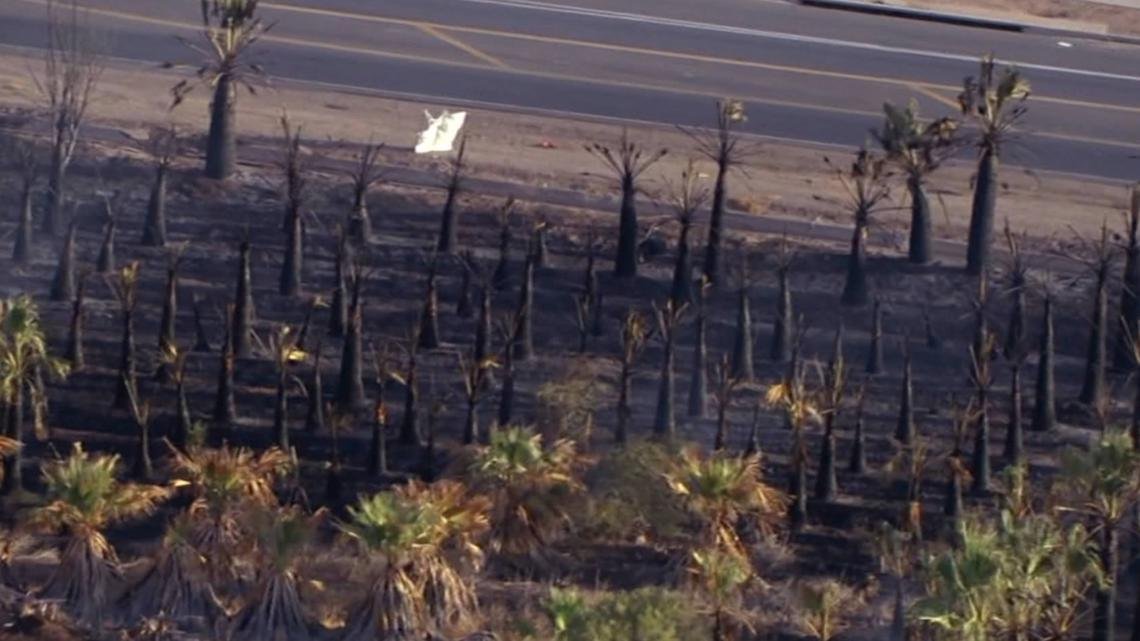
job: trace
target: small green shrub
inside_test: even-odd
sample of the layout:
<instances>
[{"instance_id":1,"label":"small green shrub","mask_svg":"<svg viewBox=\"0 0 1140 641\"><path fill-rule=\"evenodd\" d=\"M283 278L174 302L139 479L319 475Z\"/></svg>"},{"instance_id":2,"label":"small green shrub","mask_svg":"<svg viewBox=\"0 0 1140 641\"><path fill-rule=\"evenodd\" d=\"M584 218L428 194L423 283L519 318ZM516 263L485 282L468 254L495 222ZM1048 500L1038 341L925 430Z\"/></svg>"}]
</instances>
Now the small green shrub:
<instances>
[{"instance_id":1,"label":"small green shrub","mask_svg":"<svg viewBox=\"0 0 1140 641\"><path fill-rule=\"evenodd\" d=\"M701 616L691 606L691 600L682 593L657 587L645 587L633 591L605 592L587 595L577 590L553 590L547 602L547 611L556 641L688 641L701 637L705 632Z\"/></svg>"},{"instance_id":2,"label":"small green shrub","mask_svg":"<svg viewBox=\"0 0 1140 641\"><path fill-rule=\"evenodd\" d=\"M631 443L625 447L607 452L587 474L585 480L589 498L585 517L579 521L579 534L587 538L629 541L642 539L663 540L675 540L690 535L695 529L695 523L681 500L669 487L663 475L672 466L675 456L665 445L647 441Z\"/></svg>"}]
</instances>

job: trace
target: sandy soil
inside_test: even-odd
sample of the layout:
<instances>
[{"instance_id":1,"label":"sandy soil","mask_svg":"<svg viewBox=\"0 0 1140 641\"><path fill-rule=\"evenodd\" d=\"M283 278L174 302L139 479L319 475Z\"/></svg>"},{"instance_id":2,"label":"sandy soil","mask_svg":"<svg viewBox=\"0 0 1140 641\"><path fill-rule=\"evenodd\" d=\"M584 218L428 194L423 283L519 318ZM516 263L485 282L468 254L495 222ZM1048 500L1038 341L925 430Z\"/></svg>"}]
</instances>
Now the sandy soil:
<instances>
[{"instance_id":1,"label":"sandy soil","mask_svg":"<svg viewBox=\"0 0 1140 641\"><path fill-rule=\"evenodd\" d=\"M1057 22L1057 28L1072 28L1081 29L1084 24L1094 30L1117 34L1140 35L1140 9L1100 3L1090 0L906 0L902 3L910 6L965 13L978 13L987 15L1012 17L1023 16Z\"/></svg>"}]
</instances>

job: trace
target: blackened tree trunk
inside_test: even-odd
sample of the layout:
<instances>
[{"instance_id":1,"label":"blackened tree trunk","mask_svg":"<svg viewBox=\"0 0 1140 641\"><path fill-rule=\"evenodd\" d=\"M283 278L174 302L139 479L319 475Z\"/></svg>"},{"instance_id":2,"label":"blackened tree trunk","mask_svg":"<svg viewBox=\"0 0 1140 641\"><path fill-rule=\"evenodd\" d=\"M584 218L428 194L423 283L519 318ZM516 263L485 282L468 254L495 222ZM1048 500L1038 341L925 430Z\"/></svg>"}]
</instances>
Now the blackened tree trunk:
<instances>
[{"instance_id":1,"label":"blackened tree trunk","mask_svg":"<svg viewBox=\"0 0 1140 641\"><path fill-rule=\"evenodd\" d=\"M497 263L492 278L493 285L496 290L500 290L504 288L509 280L510 249L511 237L511 231L508 223L504 221L500 229L499 242L499 254Z\"/></svg>"},{"instance_id":2,"label":"blackened tree trunk","mask_svg":"<svg viewBox=\"0 0 1140 641\"><path fill-rule=\"evenodd\" d=\"M978 416L976 420L971 470L972 480L972 493L976 496L983 496L989 493L991 473L989 446L990 426L988 404L988 391L983 384L977 391L977 408Z\"/></svg>"},{"instance_id":3,"label":"blackened tree trunk","mask_svg":"<svg viewBox=\"0 0 1140 641\"><path fill-rule=\"evenodd\" d=\"M228 309L228 314L221 352L220 364L213 416L214 422L220 425L233 426L237 420L234 384L234 367L235 363L234 338L232 331L232 318L234 311L232 306Z\"/></svg>"},{"instance_id":4,"label":"blackened tree trunk","mask_svg":"<svg viewBox=\"0 0 1140 641\"><path fill-rule=\"evenodd\" d=\"M967 273L971 275L980 275L988 266L993 233L994 220L998 188L998 160L997 149L989 144L983 150L979 160L972 205L972 212L969 230L967 253Z\"/></svg>"},{"instance_id":5,"label":"blackened tree trunk","mask_svg":"<svg viewBox=\"0 0 1140 641\"><path fill-rule=\"evenodd\" d=\"M348 227L348 237L355 243L359 245L367 244L372 236L372 226L367 201L367 191L368 183L358 184L354 192L353 204Z\"/></svg>"},{"instance_id":6,"label":"blackened tree trunk","mask_svg":"<svg viewBox=\"0 0 1140 641\"><path fill-rule=\"evenodd\" d=\"M1104 260L1098 268L1093 305L1093 311L1087 349L1083 383L1079 398L1080 402L1090 406L1100 401L1105 392L1105 375L1107 355L1106 325L1107 307L1107 289L1109 273L1109 264Z\"/></svg>"},{"instance_id":7,"label":"blackened tree trunk","mask_svg":"<svg viewBox=\"0 0 1140 641\"><path fill-rule=\"evenodd\" d=\"M300 296L302 285L304 227L300 211L293 205L290 209L287 219L287 235L284 260L279 279L279 295L293 297Z\"/></svg>"},{"instance_id":8,"label":"blackened tree trunk","mask_svg":"<svg viewBox=\"0 0 1140 641\"><path fill-rule=\"evenodd\" d=\"M347 286L347 274L350 260L349 253L349 246L346 238L341 238L338 243L338 247L334 272L335 284L330 307L329 326L329 334L334 337L343 337L348 321L348 306L350 297Z\"/></svg>"},{"instance_id":9,"label":"blackened tree trunk","mask_svg":"<svg viewBox=\"0 0 1140 641\"><path fill-rule=\"evenodd\" d=\"M724 213L727 196L727 174L730 168L729 156L721 154L718 163L718 171L715 183L711 208L707 242L705 250L704 267L704 274L710 284L717 284L721 274L721 252L723 241Z\"/></svg>"},{"instance_id":10,"label":"blackened tree trunk","mask_svg":"<svg viewBox=\"0 0 1140 641\"><path fill-rule=\"evenodd\" d=\"M526 258L516 318L519 325L515 333L513 349L515 359L519 361L528 361L534 353L532 327L533 321L534 281L534 256L531 252Z\"/></svg>"},{"instance_id":11,"label":"blackened tree trunk","mask_svg":"<svg viewBox=\"0 0 1140 641\"><path fill-rule=\"evenodd\" d=\"M835 412L829 412L825 418L824 432L821 445L819 464L816 478L815 491L815 499L822 501L831 501L838 492L835 464L835 445L834 426L836 417Z\"/></svg>"},{"instance_id":12,"label":"blackened tree trunk","mask_svg":"<svg viewBox=\"0 0 1140 641\"><path fill-rule=\"evenodd\" d=\"M50 292L50 300L58 302L69 301L74 298L75 286L75 238L77 223L73 220L69 226L60 255Z\"/></svg>"},{"instance_id":13,"label":"blackened tree trunk","mask_svg":"<svg viewBox=\"0 0 1140 641\"><path fill-rule=\"evenodd\" d=\"M753 354L753 337L751 324L750 305L747 285L742 285L739 292L737 322L732 359L732 374L734 378L747 381L754 379Z\"/></svg>"},{"instance_id":14,"label":"blackened tree trunk","mask_svg":"<svg viewBox=\"0 0 1140 641\"><path fill-rule=\"evenodd\" d=\"M388 413L384 398L384 385L380 385L381 389L377 392L378 398L371 426L371 434L367 465L367 470L370 476L377 477L388 475L387 446L387 429Z\"/></svg>"},{"instance_id":15,"label":"blackened tree trunk","mask_svg":"<svg viewBox=\"0 0 1140 641\"><path fill-rule=\"evenodd\" d=\"M179 372L177 376L176 394L177 400L177 417L171 439L172 444L181 451L186 449L193 426L193 422L189 405L184 372Z\"/></svg>"},{"instance_id":16,"label":"blackened tree trunk","mask_svg":"<svg viewBox=\"0 0 1140 641\"><path fill-rule=\"evenodd\" d=\"M172 373L172 364L168 362L169 358L177 353L175 322L177 311L177 268L172 265L168 269L160 320L160 325L158 343L158 351L162 362L156 373L158 379L165 383L170 381Z\"/></svg>"},{"instance_id":17,"label":"blackened tree trunk","mask_svg":"<svg viewBox=\"0 0 1140 641\"><path fill-rule=\"evenodd\" d=\"M237 358L249 358L252 354L252 327L255 310L252 292L251 275L251 247L249 241L243 241L240 246L239 270L235 298L235 307L232 322L231 337L234 344L234 353Z\"/></svg>"},{"instance_id":18,"label":"blackened tree trunk","mask_svg":"<svg viewBox=\"0 0 1140 641\"><path fill-rule=\"evenodd\" d=\"M786 363L790 357L794 318L793 306L789 282L789 271L787 267L781 267L778 273L778 294L776 314L769 354L771 360L781 363Z\"/></svg>"},{"instance_id":19,"label":"blackened tree trunk","mask_svg":"<svg viewBox=\"0 0 1140 641\"><path fill-rule=\"evenodd\" d=\"M84 304L86 285L86 279L79 279L77 285L73 302L69 329L64 358L69 364L72 372L77 372L84 368L85 364L84 341Z\"/></svg>"},{"instance_id":20,"label":"blackened tree trunk","mask_svg":"<svg viewBox=\"0 0 1140 641\"><path fill-rule=\"evenodd\" d=\"M1095 591L1092 636L1092 641L1111 641L1115 640L1116 624L1117 569L1119 564L1119 547L1117 530L1113 522L1104 522L1101 527L1101 540L1099 548L1099 558L1106 584Z\"/></svg>"},{"instance_id":21,"label":"blackened tree trunk","mask_svg":"<svg viewBox=\"0 0 1140 641\"><path fill-rule=\"evenodd\" d=\"M541 223L534 232L532 254L533 252L535 269L542 269L546 267L548 250L547 243L546 223Z\"/></svg>"},{"instance_id":22,"label":"blackened tree trunk","mask_svg":"<svg viewBox=\"0 0 1140 641\"><path fill-rule=\"evenodd\" d=\"M429 269L424 305L421 315L418 333L418 348L427 350L437 349L440 345L438 310L438 293L436 283L436 264L434 260Z\"/></svg>"},{"instance_id":23,"label":"blackened tree trunk","mask_svg":"<svg viewBox=\"0 0 1140 641\"><path fill-rule=\"evenodd\" d=\"M852 440L852 448L848 468L851 473L857 475L862 475L866 473L865 439L863 402L860 401L857 408L853 435Z\"/></svg>"},{"instance_id":24,"label":"blackened tree trunk","mask_svg":"<svg viewBox=\"0 0 1140 641\"><path fill-rule=\"evenodd\" d=\"M440 231L436 249L441 253L447 254L457 252L459 247L458 239L459 213L457 206L457 199L460 187L466 146L466 138L462 138L457 153L457 157L452 166L452 172L449 179L444 207L442 213Z\"/></svg>"},{"instance_id":25,"label":"blackened tree trunk","mask_svg":"<svg viewBox=\"0 0 1140 641\"><path fill-rule=\"evenodd\" d=\"M807 493L806 448L803 441L802 429L797 431L792 454L792 467L789 492L791 499L788 510L789 524L790 529L794 532L800 531L807 522Z\"/></svg>"},{"instance_id":26,"label":"blackened tree trunk","mask_svg":"<svg viewBox=\"0 0 1140 641\"><path fill-rule=\"evenodd\" d=\"M463 445L471 445L475 443L479 437L478 410L478 396L468 397L466 404L466 409L462 439Z\"/></svg>"},{"instance_id":27,"label":"blackened tree trunk","mask_svg":"<svg viewBox=\"0 0 1140 641\"><path fill-rule=\"evenodd\" d=\"M663 349L661 371L653 429L656 436L671 439L675 437L676 432L674 403L675 387L674 355L675 351L675 334L677 317L663 318L660 322L663 329ZM659 316L675 314L671 309L663 312L659 312Z\"/></svg>"},{"instance_id":28,"label":"blackened tree trunk","mask_svg":"<svg viewBox=\"0 0 1140 641\"><path fill-rule=\"evenodd\" d=\"M24 441L23 437L24 427L24 394L23 385L13 385L4 413L5 425L5 436L15 441L17 446L11 455L1 461L4 473L0 487L0 495L11 496L24 491L22 446Z\"/></svg>"},{"instance_id":29,"label":"blackened tree trunk","mask_svg":"<svg viewBox=\"0 0 1140 641\"><path fill-rule=\"evenodd\" d=\"M1025 323L1025 293L1027 286L1025 275L1015 271L1011 285L1010 308L1010 316L1003 348L1003 353L1008 360L1015 360L1020 357L1024 346L1026 332Z\"/></svg>"},{"instance_id":30,"label":"blackened tree trunk","mask_svg":"<svg viewBox=\"0 0 1140 641\"><path fill-rule=\"evenodd\" d=\"M456 315L460 318L469 318L473 316L474 312L471 296L472 276L472 272L474 268L474 257L470 252L466 252L463 259L461 282L460 289L456 306Z\"/></svg>"},{"instance_id":31,"label":"blackened tree trunk","mask_svg":"<svg viewBox=\"0 0 1140 641\"><path fill-rule=\"evenodd\" d=\"M411 445L420 443L418 396L418 365L417 356L414 351L410 356L408 368L405 379L405 393L404 408L399 435L399 442L404 445Z\"/></svg>"},{"instance_id":32,"label":"blackened tree trunk","mask_svg":"<svg viewBox=\"0 0 1140 641\"><path fill-rule=\"evenodd\" d=\"M46 206L41 221L41 232L48 236L56 236L59 224L62 222L65 199L65 180L67 167L69 163L60 144L54 144L51 155L46 196Z\"/></svg>"},{"instance_id":33,"label":"blackened tree trunk","mask_svg":"<svg viewBox=\"0 0 1140 641\"><path fill-rule=\"evenodd\" d=\"M140 482L150 482L154 477L153 463L150 451L150 424L146 416L136 417L136 439L134 460L131 472L132 478Z\"/></svg>"},{"instance_id":34,"label":"blackened tree trunk","mask_svg":"<svg viewBox=\"0 0 1140 641\"><path fill-rule=\"evenodd\" d=\"M884 364L882 340L883 326L883 318L881 302L877 298L874 303L872 317L872 324L870 336L870 341L867 354L865 370L867 374L876 375L882 374L884 370Z\"/></svg>"},{"instance_id":35,"label":"blackened tree trunk","mask_svg":"<svg viewBox=\"0 0 1140 641\"><path fill-rule=\"evenodd\" d=\"M1036 431L1045 431L1052 430L1056 423L1055 380L1054 371L1054 333L1052 303L1052 296L1046 296L1044 303L1044 310L1039 348L1039 359L1038 363L1035 390L1035 403L1032 424L1032 429Z\"/></svg>"},{"instance_id":36,"label":"blackened tree trunk","mask_svg":"<svg viewBox=\"0 0 1140 641\"><path fill-rule=\"evenodd\" d=\"M851 242L850 253L848 259L845 285L841 297L841 304L848 306L862 306L868 302L868 293L866 279L866 252L865 245L867 229L866 220L867 212L858 212L856 216L856 222Z\"/></svg>"},{"instance_id":37,"label":"blackened tree trunk","mask_svg":"<svg viewBox=\"0 0 1140 641\"><path fill-rule=\"evenodd\" d=\"M196 295L193 300L193 313L194 317L196 338L192 351L203 353L208 353L211 348L204 324L201 309L201 303Z\"/></svg>"},{"instance_id":38,"label":"blackened tree trunk","mask_svg":"<svg viewBox=\"0 0 1140 641\"><path fill-rule=\"evenodd\" d=\"M474 349L474 362L481 363L490 355L490 343L492 316L492 310L491 291L489 287L485 286L480 289L480 300L479 313L476 326Z\"/></svg>"},{"instance_id":39,"label":"blackened tree trunk","mask_svg":"<svg viewBox=\"0 0 1140 641\"><path fill-rule=\"evenodd\" d=\"M290 444L288 424L288 373L286 364L280 364L276 386L274 410L273 428L277 446L284 452L289 452Z\"/></svg>"},{"instance_id":40,"label":"blackened tree trunk","mask_svg":"<svg viewBox=\"0 0 1140 641\"><path fill-rule=\"evenodd\" d=\"M605 331L604 297L603 292L599 287L596 294L595 301L593 308L593 319L591 333L595 338L603 336Z\"/></svg>"},{"instance_id":41,"label":"blackened tree trunk","mask_svg":"<svg viewBox=\"0 0 1140 641\"><path fill-rule=\"evenodd\" d=\"M26 265L30 263L31 257L31 249L33 237L32 222L32 203L33 187L30 182L26 182L21 192L18 221L13 248L12 259L17 265Z\"/></svg>"},{"instance_id":42,"label":"blackened tree trunk","mask_svg":"<svg viewBox=\"0 0 1140 641\"><path fill-rule=\"evenodd\" d=\"M211 116L207 144L205 173L209 179L224 180L232 174L236 161L236 114L235 110L236 94L233 77L228 73L223 73L217 78L211 106Z\"/></svg>"},{"instance_id":43,"label":"blackened tree trunk","mask_svg":"<svg viewBox=\"0 0 1140 641\"><path fill-rule=\"evenodd\" d=\"M129 409L132 395L137 393L136 380L136 364L134 350L135 346L133 326L134 306L124 309L121 344L120 362L113 405L114 409Z\"/></svg>"},{"instance_id":44,"label":"blackened tree trunk","mask_svg":"<svg viewBox=\"0 0 1140 641\"><path fill-rule=\"evenodd\" d=\"M358 273L353 280L352 299L343 347L337 391L335 400L341 411L355 414L361 410L365 402L364 385L363 387L362 306L361 293L363 277Z\"/></svg>"},{"instance_id":45,"label":"blackened tree trunk","mask_svg":"<svg viewBox=\"0 0 1140 641\"><path fill-rule=\"evenodd\" d=\"M114 219L109 219L105 225L103 239L96 263L96 271L101 274L109 274L116 270L115 249L115 235L116 227Z\"/></svg>"},{"instance_id":46,"label":"blackened tree trunk","mask_svg":"<svg viewBox=\"0 0 1140 641\"><path fill-rule=\"evenodd\" d=\"M157 168L154 182L151 189L140 242L143 246L160 247L165 246L167 237L166 215L165 211L168 169L167 163L160 163Z\"/></svg>"},{"instance_id":47,"label":"blackened tree trunk","mask_svg":"<svg viewBox=\"0 0 1140 641\"><path fill-rule=\"evenodd\" d=\"M729 403L721 401L717 404L716 427L714 437L714 451L722 451L727 447L727 443L729 427L728 415Z\"/></svg>"},{"instance_id":48,"label":"blackened tree trunk","mask_svg":"<svg viewBox=\"0 0 1140 641\"><path fill-rule=\"evenodd\" d=\"M682 221L682 225L679 239L676 259L673 276L670 298L675 308L679 308L682 304L691 303L693 299L692 268L690 255L689 238L691 223L688 219Z\"/></svg>"},{"instance_id":49,"label":"blackened tree trunk","mask_svg":"<svg viewBox=\"0 0 1140 641\"><path fill-rule=\"evenodd\" d=\"M908 254L908 260L915 264L928 264L932 258L932 219L930 206L922 176L918 174L913 174L908 177L907 185L911 199L911 219Z\"/></svg>"},{"instance_id":50,"label":"blackened tree trunk","mask_svg":"<svg viewBox=\"0 0 1140 641\"><path fill-rule=\"evenodd\" d=\"M639 229L636 208L636 192L633 175L627 174L622 177L621 186L622 191L619 224L619 233L615 263L615 276L622 278L636 277L638 269L638 259Z\"/></svg>"},{"instance_id":51,"label":"blackened tree trunk","mask_svg":"<svg viewBox=\"0 0 1140 641\"><path fill-rule=\"evenodd\" d=\"M697 292L698 302L697 316L695 322L695 332L687 412L688 416L692 418L706 418L708 411L708 388L706 366L707 357L706 336L706 324L705 295L703 289Z\"/></svg>"},{"instance_id":52,"label":"blackened tree trunk","mask_svg":"<svg viewBox=\"0 0 1140 641\"><path fill-rule=\"evenodd\" d=\"M910 352L908 347L904 356L904 368L898 418L894 438L903 444L909 444L915 439L915 425L914 420L912 366Z\"/></svg>"},{"instance_id":53,"label":"blackened tree trunk","mask_svg":"<svg viewBox=\"0 0 1140 641\"><path fill-rule=\"evenodd\" d=\"M307 392L309 401L306 416L305 431L311 434L324 432L324 400L322 370L322 363L323 341L318 340L314 354L314 363Z\"/></svg>"},{"instance_id":54,"label":"blackened tree trunk","mask_svg":"<svg viewBox=\"0 0 1140 641\"><path fill-rule=\"evenodd\" d=\"M1011 387L1009 416L1003 457L1009 465L1018 465L1023 457L1022 405L1021 362L1016 362L1011 365Z\"/></svg>"},{"instance_id":55,"label":"blackened tree trunk","mask_svg":"<svg viewBox=\"0 0 1140 641\"><path fill-rule=\"evenodd\" d=\"M962 475L956 468L961 465L960 459L961 453L956 450L951 456L951 463L947 480L947 487L943 511L948 520L952 525L956 525L962 511L963 499Z\"/></svg>"},{"instance_id":56,"label":"blackened tree trunk","mask_svg":"<svg viewBox=\"0 0 1140 641\"><path fill-rule=\"evenodd\" d=\"M760 405L758 402L754 407L753 416L746 442L744 452L745 457L759 456L761 452L759 441Z\"/></svg>"}]
</instances>

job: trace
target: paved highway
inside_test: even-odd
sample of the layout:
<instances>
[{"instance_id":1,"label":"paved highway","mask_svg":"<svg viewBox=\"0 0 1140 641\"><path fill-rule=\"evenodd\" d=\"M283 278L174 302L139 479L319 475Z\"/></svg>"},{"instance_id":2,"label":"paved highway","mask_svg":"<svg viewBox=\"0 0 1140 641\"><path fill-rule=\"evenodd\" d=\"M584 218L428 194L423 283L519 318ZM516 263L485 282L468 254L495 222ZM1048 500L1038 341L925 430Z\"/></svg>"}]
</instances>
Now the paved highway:
<instances>
[{"instance_id":1,"label":"paved highway","mask_svg":"<svg viewBox=\"0 0 1140 641\"><path fill-rule=\"evenodd\" d=\"M927 116L952 113L962 78L976 71L978 55L988 51L1021 67L1033 84L1030 113L1007 152L1008 164L1121 180L1140 179L1140 47L1088 39L1005 32L806 7L779 0L261 0L266 20L277 23L254 57L273 77L457 105L509 107L564 114L690 125L709 124L715 97L734 96L748 103L748 132L775 138L850 146L865 142L868 130L879 123L882 102L916 99ZM175 36L194 38L199 18L198 0L87 0L95 27L106 31L112 56L140 60L197 64L194 55ZM44 0L0 0L0 43L28 47L42 46L44 38Z\"/></svg>"}]
</instances>

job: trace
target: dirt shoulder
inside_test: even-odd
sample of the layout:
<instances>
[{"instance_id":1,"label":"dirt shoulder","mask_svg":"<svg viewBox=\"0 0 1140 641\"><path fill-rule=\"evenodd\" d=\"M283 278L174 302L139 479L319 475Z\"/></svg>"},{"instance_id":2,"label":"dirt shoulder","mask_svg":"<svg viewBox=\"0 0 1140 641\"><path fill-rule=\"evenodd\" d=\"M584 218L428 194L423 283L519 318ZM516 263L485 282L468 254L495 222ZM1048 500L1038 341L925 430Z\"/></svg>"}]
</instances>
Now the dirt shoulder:
<instances>
[{"instance_id":1,"label":"dirt shoulder","mask_svg":"<svg viewBox=\"0 0 1140 641\"><path fill-rule=\"evenodd\" d=\"M905 0L899 3L912 7L979 15L997 18L1028 19L1043 25L1064 29L1088 30L1125 35L1140 35L1140 2L1135 8L1086 0Z\"/></svg>"},{"instance_id":2,"label":"dirt shoulder","mask_svg":"<svg viewBox=\"0 0 1140 641\"><path fill-rule=\"evenodd\" d=\"M583 148L586 141L614 142L621 133L617 125L471 109L467 127L472 175L534 187L566 189L597 196L610 196L615 189L603 165ZM388 143L385 160L391 164L427 170L442 169L446 156L419 157L410 152L417 131L423 127L425 108L438 112L442 106L392 100L369 95L279 86L273 90L240 97L238 122L243 136L273 138L279 135L283 108L310 140L381 141ZM848 150L758 140L759 146L744 171L736 174L730 187L733 207L757 215L847 225L851 218L845 192L824 160L828 155L841 167L850 157ZM1036 175L1008 166L1003 173L998 217L1040 238L1094 232L1106 218L1114 225L1129 196L1123 185L1055 175ZM206 129L208 92L200 90L171 112L169 88L178 80L177 73L146 66L116 64L105 71L92 112L93 123L127 132L140 132L150 126L171 121L183 130L199 135ZM936 202L935 234L944 239L962 239L969 216L973 163L948 164L930 181ZM644 186L660 198L689 158L698 156L692 139L672 127L641 126L631 132L632 137L648 146L669 148L670 155L645 175ZM0 93L7 96L4 107L18 109L36 107L36 87L28 77L29 61L8 55L0 56ZM894 208L878 215L878 230L890 245L877 250L903 249L908 211L901 181ZM715 167L706 162L702 170L710 175Z\"/></svg>"}]
</instances>

